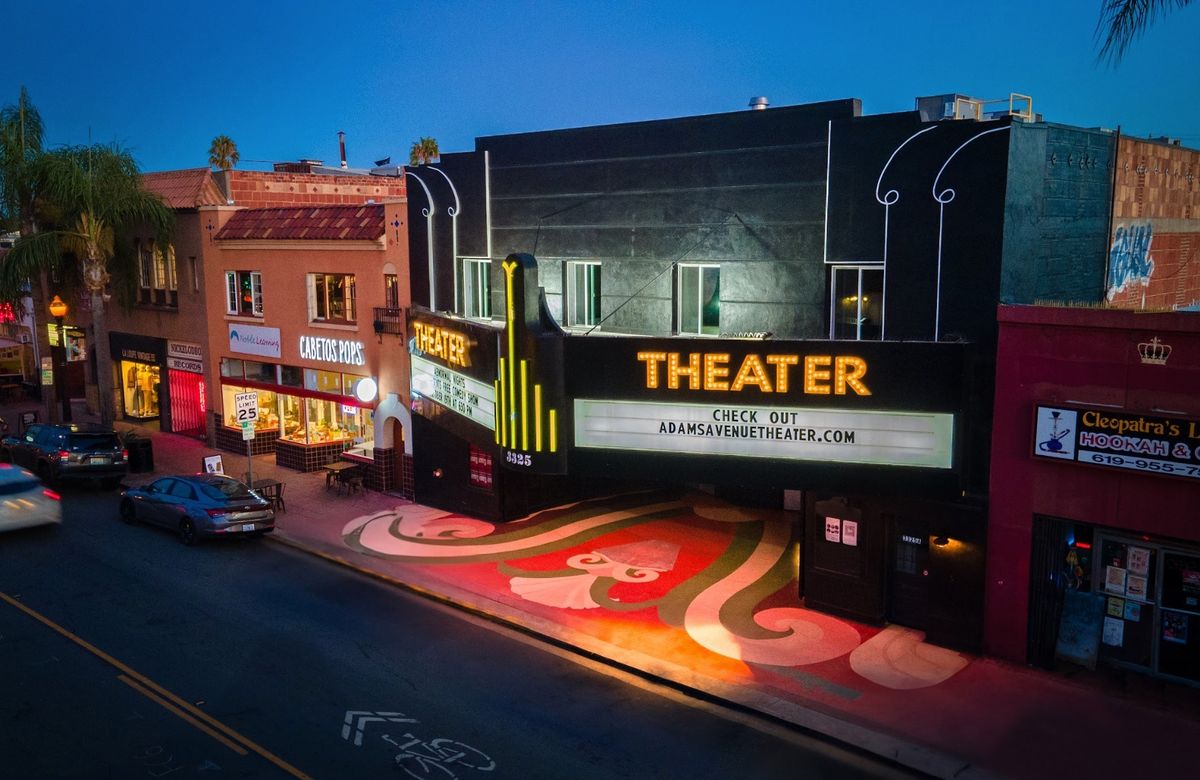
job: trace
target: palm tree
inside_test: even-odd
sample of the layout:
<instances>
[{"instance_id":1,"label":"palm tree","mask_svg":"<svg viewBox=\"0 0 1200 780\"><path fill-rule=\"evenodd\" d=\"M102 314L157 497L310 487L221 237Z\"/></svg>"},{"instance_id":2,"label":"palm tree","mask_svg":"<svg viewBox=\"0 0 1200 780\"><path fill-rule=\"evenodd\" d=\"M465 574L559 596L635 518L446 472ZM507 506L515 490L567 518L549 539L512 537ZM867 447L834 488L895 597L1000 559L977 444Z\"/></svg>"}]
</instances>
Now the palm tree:
<instances>
[{"instance_id":1,"label":"palm tree","mask_svg":"<svg viewBox=\"0 0 1200 780\"><path fill-rule=\"evenodd\" d=\"M413 143L410 152L410 164L414 166L426 164L434 161L440 158L440 153L437 140L431 137L422 137Z\"/></svg>"},{"instance_id":2,"label":"palm tree","mask_svg":"<svg viewBox=\"0 0 1200 780\"><path fill-rule=\"evenodd\" d=\"M229 170L236 166L240 159L236 143L228 136L223 134L217 136L212 140L209 151L209 165L222 171Z\"/></svg>"},{"instance_id":3,"label":"palm tree","mask_svg":"<svg viewBox=\"0 0 1200 780\"><path fill-rule=\"evenodd\" d=\"M104 310L111 263L131 261L132 253L126 251L135 233L149 229L160 246L168 245L173 227L174 214L157 196L142 189L140 172L130 153L116 145L70 146L40 155L35 164L42 197L59 215L50 228L18 239L0 269L0 291L12 291L25 280L52 268L62 274L73 268L90 296L92 320L90 344L95 351L101 422L111 424L114 412L111 364Z\"/></svg>"},{"instance_id":4,"label":"palm tree","mask_svg":"<svg viewBox=\"0 0 1200 780\"><path fill-rule=\"evenodd\" d=\"M1191 4L1192 0L1102 0L1101 15L1097 25L1097 38L1104 38L1099 57L1109 59L1115 63L1120 61L1135 39L1141 35L1161 14L1173 9L1183 8Z\"/></svg>"}]
</instances>

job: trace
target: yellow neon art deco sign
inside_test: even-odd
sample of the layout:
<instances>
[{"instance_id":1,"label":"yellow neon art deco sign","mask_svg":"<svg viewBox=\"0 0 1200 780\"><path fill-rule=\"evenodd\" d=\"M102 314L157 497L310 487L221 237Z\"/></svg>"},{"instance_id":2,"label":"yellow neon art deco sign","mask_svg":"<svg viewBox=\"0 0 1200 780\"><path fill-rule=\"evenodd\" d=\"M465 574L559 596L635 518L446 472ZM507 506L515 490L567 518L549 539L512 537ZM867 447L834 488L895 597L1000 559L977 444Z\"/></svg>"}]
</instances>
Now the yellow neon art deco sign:
<instances>
[{"instance_id":1,"label":"yellow neon art deco sign","mask_svg":"<svg viewBox=\"0 0 1200 780\"><path fill-rule=\"evenodd\" d=\"M525 452L545 452L556 453L558 449L558 409L543 407L543 388L540 383L532 382L532 415L530 411L530 375L533 371L532 359L518 355L518 340L525 346L526 341L517 337L518 317L514 278L520 262L505 259L502 264L506 288L506 329L507 348L506 356L500 357L498 367L499 378L495 382L496 400L496 443L509 449ZM531 420L533 438L531 447L530 436Z\"/></svg>"},{"instance_id":2,"label":"yellow neon art deco sign","mask_svg":"<svg viewBox=\"0 0 1200 780\"><path fill-rule=\"evenodd\" d=\"M753 353L744 357L739 368L734 373L730 353L682 353L659 351L637 352L637 360L646 364L645 387L657 390L665 380L666 389L680 389L682 380L686 380L687 390L698 390L739 392L748 387L753 387L763 393L789 393L793 379L791 370L794 366L805 395L846 395L850 391L863 397L872 394L863 380L867 372L867 361L857 356L769 354L764 357Z\"/></svg>"}]
</instances>

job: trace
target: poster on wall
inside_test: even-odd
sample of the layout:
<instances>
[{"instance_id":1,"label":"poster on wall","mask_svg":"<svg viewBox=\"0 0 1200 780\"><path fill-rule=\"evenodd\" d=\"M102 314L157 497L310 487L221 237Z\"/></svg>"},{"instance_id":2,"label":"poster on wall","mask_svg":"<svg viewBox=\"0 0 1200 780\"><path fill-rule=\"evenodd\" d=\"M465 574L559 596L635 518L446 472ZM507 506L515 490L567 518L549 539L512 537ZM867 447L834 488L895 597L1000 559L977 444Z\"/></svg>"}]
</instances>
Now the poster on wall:
<instances>
[{"instance_id":1,"label":"poster on wall","mask_svg":"<svg viewBox=\"0 0 1200 780\"><path fill-rule=\"evenodd\" d=\"M1133 622L1139 622L1141 613L1141 605L1137 602L1128 599L1125 603L1124 613L1123 617L1126 621Z\"/></svg>"},{"instance_id":2,"label":"poster on wall","mask_svg":"<svg viewBox=\"0 0 1200 780\"><path fill-rule=\"evenodd\" d=\"M1119 647L1123 646L1124 621L1120 618L1106 617L1104 619L1102 640L1105 645L1115 647Z\"/></svg>"},{"instance_id":3,"label":"poster on wall","mask_svg":"<svg viewBox=\"0 0 1200 780\"><path fill-rule=\"evenodd\" d=\"M1126 582L1127 570L1123 568L1110 565L1106 567L1105 586L1105 590L1109 592L1124 595L1126 591Z\"/></svg>"},{"instance_id":4,"label":"poster on wall","mask_svg":"<svg viewBox=\"0 0 1200 780\"><path fill-rule=\"evenodd\" d=\"M1035 409L1031 455L1039 459L1067 461L1088 465L1200 481L1200 420L1177 417L1165 417L1116 411L1037 405Z\"/></svg>"},{"instance_id":5,"label":"poster on wall","mask_svg":"<svg viewBox=\"0 0 1200 780\"><path fill-rule=\"evenodd\" d=\"M842 526L842 520L835 518L825 517L825 541L832 543L839 543L841 540Z\"/></svg>"},{"instance_id":6,"label":"poster on wall","mask_svg":"<svg viewBox=\"0 0 1200 780\"><path fill-rule=\"evenodd\" d=\"M857 531L858 521L844 520L842 523L842 543L851 546L857 546Z\"/></svg>"},{"instance_id":7,"label":"poster on wall","mask_svg":"<svg viewBox=\"0 0 1200 780\"><path fill-rule=\"evenodd\" d=\"M1107 615L1114 617L1123 617L1124 611L1125 600L1117 597L1109 597L1107 600Z\"/></svg>"},{"instance_id":8,"label":"poster on wall","mask_svg":"<svg viewBox=\"0 0 1200 780\"><path fill-rule=\"evenodd\" d=\"M1146 548L1131 546L1128 549L1128 569L1130 573L1143 576L1148 576L1149 570L1150 550Z\"/></svg>"},{"instance_id":9,"label":"poster on wall","mask_svg":"<svg viewBox=\"0 0 1200 780\"><path fill-rule=\"evenodd\" d=\"M1129 598L1134 598L1142 600L1146 599L1147 578L1143 576L1128 574L1126 581L1126 596Z\"/></svg>"},{"instance_id":10,"label":"poster on wall","mask_svg":"<svg viewBox=\"0 0 1200 780\"><path fill-rule=\"evenodd\" d=\"M1163 611L1163 626L1162 637L1163 641L1179 644L1188 644L1188 615L1181 613Z\"/></svg>"}]
</instances>

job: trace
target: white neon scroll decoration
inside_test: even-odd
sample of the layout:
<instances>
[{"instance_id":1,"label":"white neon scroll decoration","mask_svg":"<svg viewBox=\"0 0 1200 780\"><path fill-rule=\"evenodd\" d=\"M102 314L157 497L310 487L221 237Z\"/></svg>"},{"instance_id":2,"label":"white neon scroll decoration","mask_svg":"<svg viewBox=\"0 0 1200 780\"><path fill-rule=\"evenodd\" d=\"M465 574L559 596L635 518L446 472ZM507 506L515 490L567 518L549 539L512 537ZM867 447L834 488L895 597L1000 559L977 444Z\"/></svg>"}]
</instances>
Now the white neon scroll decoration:
<instances>
[{"instance_id":1,"label":"white neon scroll decoration","mask_svg":"<svg viewBox=\"0 0 1200 780\"><path fill-rule=\"evenodd\" d=\"M947 167L957 154L974 141L986 135L1010 130L1010 126L1006 126L984 131L966 140L948 156L935 178L932 189L932 196L939 204L939 216L937 262L937 280L936 289L934 341L938 341L940 337L940 317L943 241L944 210L946 205L954 200L956 196L956 191L949 187L939 191L939 182Z\"/></svg>"},{"instance_id":2,"label":"white neon scroll decoration","mask_svg":"<svg viewBox=\"0 0 1200 780\"><path fill-rule=\"evenodd\" d=\"M420 177L406 169L405 174L416 180L423 190L430 206L422 209L421 213L426 219L428 273L429 271L429 309L436 311L435 294L436 289L433 238L433 217L436 207L430 190Z\"/></svg>"},{"instance_id":3,"label":"white neon scroll decoration","mask_svg":"<svg viewBox=\"0 0 1200 780\"><path fill-rule=\"evenodd\" d=\"M889 228L890 207L898 202L901 194L895 189L890 189L881 195L882 180L891 163L897 155L905 146L924 133L934 130L937 126L931 126L918 131L909 137L896 147L881 170L877 182L875 193L875 199L885 208L885 218L883 236L883 291L881 303L881 339L886 339L886 321L887 262L888 256Z\"/></svg>"},{"instance_id":4,"label":"white neon scroll decoration","mask_svg":"<svg viewBox=\"0 0 1200 780\"><path fill-rule=\"evenodd\" d=\"M460 313L459 302L458 253L457 228L457 217L460 212L460 201L455 185L448 175L442 169L430 166L429 169L438 173L448 182L455 200L454 206L446 208L446 212L452 219L452 257L454 293L454 306L453 310L456 314Z\"/></svg>"}]
</instances>

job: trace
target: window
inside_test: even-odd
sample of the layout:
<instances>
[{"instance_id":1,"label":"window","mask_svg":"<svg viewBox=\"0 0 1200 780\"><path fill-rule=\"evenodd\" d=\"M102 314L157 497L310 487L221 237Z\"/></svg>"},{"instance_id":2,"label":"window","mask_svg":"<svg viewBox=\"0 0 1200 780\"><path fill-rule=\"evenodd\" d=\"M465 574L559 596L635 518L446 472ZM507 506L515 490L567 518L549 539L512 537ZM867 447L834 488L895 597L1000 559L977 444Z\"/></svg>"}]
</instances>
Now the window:
<instances>
[{"instance_id":1,"label":"window","mask_svg":"<svg viewBox=\"0 0 1200 780\"><path fill-rule=\"evenodd\" d=\"M566 326L595 326L600 322L601 268L599 262L568 261L565 265L565 273L563 314Z\"/></svg>"},{"instance_id":2,"label":"window","mask_svg":"<svg viewBox=\"0 0 1200 780\"><path fill-rule=\"evenodd\" d=\"M399 298L399 291L398 278L396 274L384 274L385 294L385 307L392 309L396 309L400 307Z\"/></svg>"},{"instance_id":3,"label":"window","mask_svg":"<svg viewBox=\"0 0 1200 780\"><path fill-rule=\"evenodd\" d=\"M137 300L138 304L176 307L178 303L176 261L173 245L168 244L164 250L157 247L153 241L137 240L136 245L138 260L138 291Z\"/></svg>"},{"instance_id":4,"label":"window","mask_svg":"<svg viewBox=\"0 0 1200 780\"><path fill-rule=\"evenodd\" d=\"M830 338L854 340L878 340L882 338L883 269L878 267L834 266L831 295Z\"/></svg>"},{"instance_id":5,"label":"window","mask_svg":"<svg viewBox=\"0 0 1200 780\"><path fill-rule=\"evenodd\" d=\"M200 284L197 260L196 256L189 256L189 262L192 285L192 292L200 292Z\"/></svg>"},{"instance_id":6,"label":"window","mask_svg":"<svg viewBox=\"0 0 1200 780\"><path fill-rule=\"evenodd\" d=\"M341 395L343 391L342 375L340 373L313 369L304 369L304 387L309 390Z\"/></svg>"},{"instance_id":7,"label":"window","mask_svg":"<svg viewBox=\"0 0 1200 780\"><path fill-rule=\"evenodd\" d=\"M225 271L226 280L227 314L263 317L263 307L261 273L253 271Z\"/></svg>"},{"instance_id":8,"label":"window","mask_svg":"<svg viewBox=\"0 0 1200 780\"><path fill-rule=\"evenodd\" d=\"M716 265L680 264L678 272L677 304L678 332L682 334L707 335L720 335L720 267Z\"/></svg>"},{"instance_id":9,"label":"window","mask_svg":"<svg viewBox=\"0 0 1200 780\"><path fill-rule=\"evenodd\" d=\"M308 275L308 287L310 320L351 324L355 322L355 275L314 273Z\"/></svg>"},{"instance_id":10,"label":"window","mask_svg":"<svg viewBox=\"0 0 1200 780\"><path fill-rule=\"evenodd\" d=\"M470 444L469 451L469 479L472 486L491 491L493 487L492 460L490 454Z\"/></svg>"},{"instance_id":11,"label":"window","mask_svg":"<svg viewBox=\"0 0 1200 780\"><path fill-rule=\"evenodd\" d=\"M462 263L463 277L462 275L463 294L462 303L464 316L478 318L490 318L490 259L479 259L463 258Z\"/></svg>"}]
</instances>

